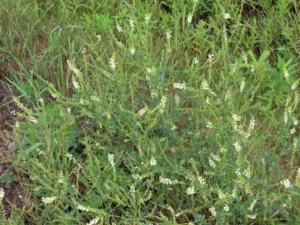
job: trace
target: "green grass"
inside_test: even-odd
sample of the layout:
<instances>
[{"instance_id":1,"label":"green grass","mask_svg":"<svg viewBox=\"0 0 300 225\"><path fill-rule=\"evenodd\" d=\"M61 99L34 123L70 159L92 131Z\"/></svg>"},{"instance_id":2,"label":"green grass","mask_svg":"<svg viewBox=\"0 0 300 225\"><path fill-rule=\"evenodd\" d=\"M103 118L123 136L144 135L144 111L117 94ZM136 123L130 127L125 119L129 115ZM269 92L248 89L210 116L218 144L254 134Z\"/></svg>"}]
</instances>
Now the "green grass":
<instances>
[{"instance_id":1,"label":"green grass","mask_svg":"<svg viewBox=\"0 0 300 225\"><path fill-rule=\"evenodd\" d=\"M7 0L3 0L0 9L1 20L0 25L0 67L4 68L5 76L1 82L11 89L15 102L19 107L17 114L20 120L13 124L13 142L10 147L17 152L6 161L11 163L18 176L17 182L25 186L26 198L22 207L14 206L10 218L1 217L1 224L287 224L297 224L299 220L300 161L299 156L299 68L300 58L298 21L300 17L299 3L293 0L267 1L183 1L134 0L130 1L58 1L20 0L13 4ZM0 211L4 213L3 204Z\"/></svg>"}]
</instances>

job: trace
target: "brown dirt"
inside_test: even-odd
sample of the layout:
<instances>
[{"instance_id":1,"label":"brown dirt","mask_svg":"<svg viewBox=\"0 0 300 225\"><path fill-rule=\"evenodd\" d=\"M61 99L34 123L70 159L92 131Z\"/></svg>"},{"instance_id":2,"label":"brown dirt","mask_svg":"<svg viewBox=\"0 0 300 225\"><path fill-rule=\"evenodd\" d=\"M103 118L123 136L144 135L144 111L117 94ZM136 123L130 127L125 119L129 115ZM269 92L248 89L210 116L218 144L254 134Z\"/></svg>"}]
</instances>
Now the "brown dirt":
<instances>
[{"instance_id":1,"label":"brown dirt","mask_svg":"<svg viewBox=\"0 0 300 225\"><path fill-rule=\"evenodd\" d=\"M16 174L13 170L9 161L12 158L13 152L11 148L12 142L12 132L11 125L15 123L16 119L14 112L18 110L18 108L15 104L11 102L12 98L9 90L7 90L4 86L0 84L0 182L3 175L16 176ZM25 190L20 183L14 182L7 186L6 183L0 183L0 187L4 189L5 195L3 200L4 208L6 212L6 218L10 217L12 209L12 204L19 208L20 207L22 208L25 204L26 199Z\"/></svg>"}]
</instances>

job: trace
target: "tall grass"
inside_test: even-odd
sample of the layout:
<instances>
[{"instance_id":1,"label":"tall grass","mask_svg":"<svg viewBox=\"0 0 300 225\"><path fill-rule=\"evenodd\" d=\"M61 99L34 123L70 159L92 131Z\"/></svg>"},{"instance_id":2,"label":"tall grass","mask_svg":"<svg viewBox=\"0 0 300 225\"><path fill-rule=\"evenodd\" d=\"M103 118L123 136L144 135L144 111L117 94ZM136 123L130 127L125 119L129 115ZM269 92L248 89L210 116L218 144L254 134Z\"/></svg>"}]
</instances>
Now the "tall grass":
<instances>
[{"instance_id":1,"label":"tall grass","mask_svg":"<svg viewBox=\"0 0 300 225\"><path fill-rule=\"evenodd\" d=\"M0 37L2 62L8 76L2 82L14 87L14 101L18 106L18 121L12 126L14 139L11 147L17 152L10 161L22 179L18 181L26 186L27 198L23 208L16 208L10 217L1 219L6 225L15 221L19 224L277 224L281 223L296 224L299 219L299 195L300 177L298 124L299 116L299 82L297 37L294 20L299 17L298 2L285 0L274 3L270 1L161 1L73 1L20 1L13 5L8 1L4 1L1 12L5 19L1 24L2 32Z\"/></svg>"}]
</instances>

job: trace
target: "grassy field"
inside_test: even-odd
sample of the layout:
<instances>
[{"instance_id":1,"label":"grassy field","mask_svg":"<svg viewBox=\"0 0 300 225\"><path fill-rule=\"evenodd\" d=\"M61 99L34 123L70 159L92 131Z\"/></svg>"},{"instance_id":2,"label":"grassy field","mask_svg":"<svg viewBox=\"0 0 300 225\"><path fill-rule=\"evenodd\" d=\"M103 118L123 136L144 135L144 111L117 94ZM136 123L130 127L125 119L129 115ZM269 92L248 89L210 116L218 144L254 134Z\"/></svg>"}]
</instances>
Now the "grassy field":
<instances>
[{"instance_id":1,"label":"grassy field","mask_svg":"<svg viewBox=\"0 0 300 225\"><path fill-rule=\"evenodd\" d=\"M0 132L0 224L56 224L60 225L133 224L186 224L190 225L263 224L300 224L300 143L299 131L300 109L299 105L300 57L300 3L296 0L131 0L0 0L0 79L2 91L8 94L0 100L0 110L12 119L2 121L4 128Z\"/></svg>"}]
</instances>

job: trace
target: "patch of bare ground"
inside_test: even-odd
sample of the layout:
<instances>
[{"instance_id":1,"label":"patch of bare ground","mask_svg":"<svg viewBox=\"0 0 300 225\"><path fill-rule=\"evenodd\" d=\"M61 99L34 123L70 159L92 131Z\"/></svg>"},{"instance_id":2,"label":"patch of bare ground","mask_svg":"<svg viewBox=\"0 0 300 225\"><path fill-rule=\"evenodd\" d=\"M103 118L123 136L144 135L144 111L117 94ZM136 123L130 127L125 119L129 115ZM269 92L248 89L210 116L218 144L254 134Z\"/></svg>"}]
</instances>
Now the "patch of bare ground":
<instances>
[{"instance_id":1,"label":"patch of bare ground","mask_svg":"<svg viewBox=\"0 0 300 225\"><path fill-rule=\"evenodd\" d=\"M4 198L2 204L4 204L4 208L6 213L6 218L10 217L13 205L18 208L23 208L27 199L24 186L20 183L13 181L13 177L16 177L16 174L12 167L10 162L14 152L11 148L12 142L12 132L11 125L15 123L16 119L15 113L18 109L17 105L12 102L12 98L9 90L6 89L4 85L0 84L0 186L5 192ZM5 177L11 177L12 179L10 183L5 182Z\"/></svg>"}]
</instances>

